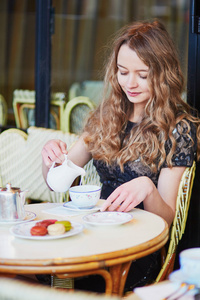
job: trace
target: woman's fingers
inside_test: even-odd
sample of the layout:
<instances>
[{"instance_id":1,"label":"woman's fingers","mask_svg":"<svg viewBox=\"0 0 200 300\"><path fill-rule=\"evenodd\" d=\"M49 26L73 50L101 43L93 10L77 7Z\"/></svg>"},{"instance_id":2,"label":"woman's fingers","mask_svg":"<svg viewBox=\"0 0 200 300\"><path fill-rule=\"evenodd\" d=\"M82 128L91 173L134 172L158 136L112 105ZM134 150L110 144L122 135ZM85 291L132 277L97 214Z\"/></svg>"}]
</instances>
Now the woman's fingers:
<instances>
[{"instance_id":1,"label":"woman's fingers","mask_svg":"<svg viewBox=\"0 0 200 300\"><path fill-rule=\"evenodd\" d=\"M126 197L126 193L121 193L119 188L117 188L107 199L103 205L102 204L101 211L103 211L107 210L112 211L117 210L121 204L122 203L125 201Z\"/></svg>"},{"instance_id":2,"label":"woman's fingers","mask_svg":"<svg viewBox=\"0 0 200 300\"><path fill-rule=\"evenodd\" d=\"M46 143L42 150L42 157L44 162L46 166L50 167L54 161L55 162L58 164L61 164L64 160L65 159L64 154L67 154L66 143L63 142L59 140L50 140L50 141Z\"/></svg>"},{"instance_id":3,"label":"woman's fingers","mask_svg":"<svg viewBox=\"0 0 200 300\"><path fill-rule=\"evenodd\" d=\"M68 152L67 151L67 147L66 143L60 140L59 143L60 148L63 154L67 154Z\"/></svg>"},{"instance_id":4,"label":"woman's fingers","mask_svg":"<svg viewBox=\"0 0 200 300\"><path fill-rule=\"evenodd\" d=\"M146 195L143 190L139 186L138 188L137 179L134 179L130 181L124 184L123 184L114 190L112 194L108 197L104 204L102 205L101 210L102 211L108 210L109 211L113 211L115 210L121 212L127 212L134 208L136 206L141 202L143 201L146 196Z\"/></svg>"},{"instance_id":5,"label":"woman's fingers","mask_svg":"<svg viewBox=\"0 0 200 300\"><path fill-rule=\"evenodd\" d=\"M134 203L133 200L134 199L128 198L118 207L117 211L122 212L127 212L131 210L135 207L135 203L134 205L135 201Z\"/></svg>"}]
</instances>

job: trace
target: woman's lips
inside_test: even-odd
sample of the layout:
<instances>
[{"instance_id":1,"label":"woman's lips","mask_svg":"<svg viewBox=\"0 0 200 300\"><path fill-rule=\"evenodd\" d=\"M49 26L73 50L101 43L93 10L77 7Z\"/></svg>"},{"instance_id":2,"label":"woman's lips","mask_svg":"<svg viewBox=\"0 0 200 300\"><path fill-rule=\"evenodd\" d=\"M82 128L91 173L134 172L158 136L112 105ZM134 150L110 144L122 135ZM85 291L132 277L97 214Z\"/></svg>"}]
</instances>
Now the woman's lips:
<instances>
[{"instance_id":1,"label":"woman's lips","mask_svg":"<svg viewBox=\"0 0 200 300\"><path fill-rule=\"evenodd\" d=\"M132 97L135 97L141 94L140 92L131 92L127 91L127 94Z\"/></svg>"}]
</instances>

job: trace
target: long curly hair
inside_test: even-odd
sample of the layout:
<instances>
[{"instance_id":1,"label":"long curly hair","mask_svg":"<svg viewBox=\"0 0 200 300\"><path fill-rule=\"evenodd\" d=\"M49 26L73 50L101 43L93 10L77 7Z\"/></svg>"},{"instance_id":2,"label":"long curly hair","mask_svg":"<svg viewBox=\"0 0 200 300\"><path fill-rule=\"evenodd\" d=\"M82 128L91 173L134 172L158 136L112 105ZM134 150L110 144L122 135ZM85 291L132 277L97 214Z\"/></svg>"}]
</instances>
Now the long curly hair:
<instances>
[{"instance_id":1,"label":"long curly hair","mask_svg":"<svg viewBox=\"0 0 200 300\"><path fill-rule=\"evenodd\" d=\"M200 137L200 122L197 116L192 113L192 108L182 99L182 95L184 88L184 81L179 62L178 55L173 42L163 24L158 21L151 22L137 22L122 28L112 44L113 50L109 58L106 70L104 81L105 85L104 96L100 105L89 117L84 129L86 135L84 140L94 159L102 160L108 164L118 163L122 171L125 163L140 158L144 164L149 166L153 172L158 170L166 159L168 167L172 167L172 157L176 148L176 141L173 134L173 131L178 123L181 124L182 129L189 137L190 126L190 122L194 123L197 129L197 136ZM118 83L117 74L118 70L117 65L117 60L119 49L124 44L137 53L138 56L149 69L147 78L151 95L149 100L146 105L142 121L134 126L129 135L122 139L124 135L133 105L128 99ZM167 140L170 140L172 146L170 152L166 154L165 144ZM198 137L197 142L197 158L199 159L200 140ZM186 133L184 129L186 127Z\"/></svg>"}]
</instances>

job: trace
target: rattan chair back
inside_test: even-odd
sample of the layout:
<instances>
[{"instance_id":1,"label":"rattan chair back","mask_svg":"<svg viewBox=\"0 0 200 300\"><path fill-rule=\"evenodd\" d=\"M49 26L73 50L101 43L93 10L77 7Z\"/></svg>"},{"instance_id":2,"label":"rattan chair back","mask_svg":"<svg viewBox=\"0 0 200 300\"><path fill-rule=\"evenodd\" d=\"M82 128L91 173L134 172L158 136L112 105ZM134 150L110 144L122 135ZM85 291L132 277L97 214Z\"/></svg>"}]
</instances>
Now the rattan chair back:
<instances>
[{"instance_id":1,"label":"rattan chair back","mask_svg":"<svg viewBox=\"0 0 200 300\"><path fill-rule=\"evenodd\" d=\"M176 211L174 220L171 228L170 235L169 244L166 256L164 260L164 263L156 279L156 282L159 282L168 278L169 274L173 271L177 248L180 241L184 233L187 219L190 202L193 185L195 174L196 164L194 160L192 167L187 167L183 173L179 187L176 205Z\"/></svg>"}]
</instances>

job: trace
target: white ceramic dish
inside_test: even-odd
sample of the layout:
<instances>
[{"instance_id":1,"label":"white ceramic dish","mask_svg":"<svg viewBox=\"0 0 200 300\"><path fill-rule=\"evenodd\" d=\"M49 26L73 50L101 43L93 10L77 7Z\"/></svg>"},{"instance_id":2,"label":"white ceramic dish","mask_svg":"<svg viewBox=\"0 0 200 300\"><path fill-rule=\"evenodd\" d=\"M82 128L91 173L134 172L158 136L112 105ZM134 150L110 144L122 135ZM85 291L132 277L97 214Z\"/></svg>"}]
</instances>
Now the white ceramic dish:
<instances>
[{"instance_id":1,"label":"white ceramic dish","mask_svg":"<svg viewBox=\"0 0 200 300\"><path fill-rule=\"evenodd\" d=\"M10 221L0 221L0 225L12 225L22 223L28 222L34 220L36 218L36 214L32 212L26 211L26 213L25 211L26 215L24 220L18 220L18 219Z\"/></svg>"},{"instance_id":2,"label":"white ceramic dish","mask_svg":"<svg viewBox=\"0 0 200 300\"><path fill-rule=\"evenodd\" d=\"M189 284L194 284L193 281L192 283L189 279L188 281L188 276L187 276L184 274L183 273L181 269L179 270L177 270L173 272L169 275L169 280L173 282L177 282L181 284L181 283L185 282ZM198 279L199 283L196 283L195 286L196 284L196 287L200 288L200 282L200 278L199 281Z\"/></svg>"},{"instance_id":3,"label":"white ceramic dish","mask_svg":"<svg viewBox=\"0 0 200 300\"><path fill-rule=\"evenodd\" d=\"M77 234L83 231L83 225L79 223L75 222L71 222L72 226L72 229L61 235L52 236L47 234L48 235L42 236L33 236L30 234L30 230L39 220L35 221L34 221L23 224L19 224L11 227L10 230L11 234L19 238L35 240L48 240L64 238L72 236Z\"/></svg>"},{"instance_id":4,"label":"white ceramic dish","mask_svg":"<svg viewBox=\"0 0 200 300\"><path fill-rule=\"evenodd\" d=\"M70 200L70 202L66 202L62 205L67 209L68 209L72 211L76 211L87 212L96 211L100 210L100 206L96 205L95 207L91 208L80 208L76 207Z\"/></svg>"},{"instance_id":5,"label":"white ceramic dish","mask_svg":"<svg viewBox=\"0 0 200 300\"><path fill-rule=\"evenodd\" d=\"M99 212L91 214L85 216L82 218L85 223L92 225L114 225L120 225L129 222L133 217L131 214L122 212Z\"/></svg>"}]
</instances>

